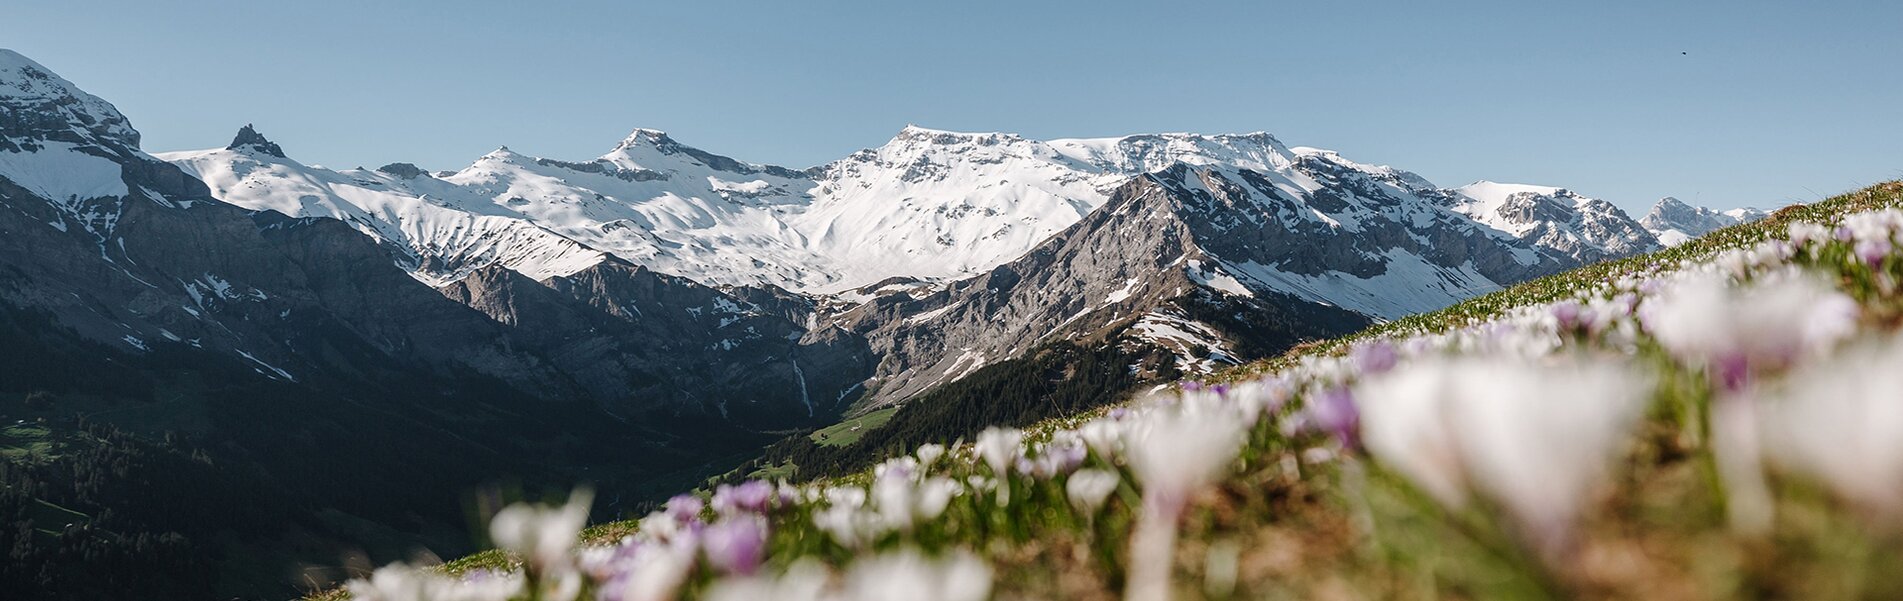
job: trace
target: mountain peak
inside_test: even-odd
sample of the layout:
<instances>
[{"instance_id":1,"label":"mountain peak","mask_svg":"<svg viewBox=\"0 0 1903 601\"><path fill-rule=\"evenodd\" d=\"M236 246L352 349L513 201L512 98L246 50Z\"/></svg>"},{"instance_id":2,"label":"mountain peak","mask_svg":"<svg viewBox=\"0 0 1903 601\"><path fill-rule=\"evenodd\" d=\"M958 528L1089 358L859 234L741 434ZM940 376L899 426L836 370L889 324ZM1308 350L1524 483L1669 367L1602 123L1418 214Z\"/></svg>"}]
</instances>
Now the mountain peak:
<instances>
[{"instance_id":1,"label":"mountain peak","mask_svg":"<svg viewBox=\"0 0 1903 601\"><path fill-rule=\"evenodd\" d=\"M131 127L127 118L110 103L85 91L31 59L15 51L0 48L0 106L8 110L17 121L10 119L3 138L11 138L16 143L23 140L72 139L75 133L81 139L104 142L135 149L139 146L140 134Z\"/></svg>"},{"instance_id":2,"label":"mountain peak","mask_svg":"<svg viewBox=\"0 0 1903 601\"><path fill-rule=\"evenodd\" d=\"M1655 213L1664 210L1668 210L1690 208L1686 203L1674 197L1667 196L1660 199L1654 206L1652 210Z\"/></svg>"},{"instance_id":3,"label":"mountain peak","mask_svg":"<svg viewBox=\"0 0 1903 601\"><path fill-rule=\"evenodd\" d=\"M620 150L638 146L672 147L679 144L672 140L665 131L651 128L635 128L616 146L616 150Z\"/></svg>"},{"instance_id":4,"label":"mountain peak","mask_svg":"<svg viewBox=\"0 0 1903 601\"><path fill-rule=\"evenodd\" d=\"M951 144L974 141L993 142L1011 140L1024 140L1018 134L995 132L960 132L927 128L909 124L893 137L893 141L924 141L941 144Z\"/></svg>"},{"instance_id":5,"label":"mountain peak","mask_svg":"<svg viewBox=\"0 0 1903 601\"><path fill-rule=\"evenodd\" d=\"M476 162L481 162L486 160L507 162L515 159L521 156L504 145L478 158Z\"/></svg>"},{"instance_id":6,"label":"mountain peak","mask_svg":"<svg viewBox=\"0 0 1903 601\"><path fill-rule=\"evenodd\" d=\"M248 123L239 130L232 141L225 149L230 150L249 150L280 158L287 158L280 146L266 138L255 129L253 125Z\"/></svg>"}]
</instances>

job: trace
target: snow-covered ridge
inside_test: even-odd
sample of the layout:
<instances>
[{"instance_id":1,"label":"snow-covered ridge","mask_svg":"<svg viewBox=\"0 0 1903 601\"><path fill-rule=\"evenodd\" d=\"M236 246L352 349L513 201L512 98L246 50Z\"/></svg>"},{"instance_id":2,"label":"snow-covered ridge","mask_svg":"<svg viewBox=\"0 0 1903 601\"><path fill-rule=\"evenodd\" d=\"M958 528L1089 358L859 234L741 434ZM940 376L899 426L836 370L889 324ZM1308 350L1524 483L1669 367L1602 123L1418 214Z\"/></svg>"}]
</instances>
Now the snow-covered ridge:
<instances>
[{"instance_id":1,"label":"snow-covered ridge","mask_svg":"<svg viewBox=\"0 0 1903 601\"><path fill-rule=\"evenodd\" d=\"M258 148L263 144L234 144L234 148L158 154L206 183L219 200L253 210L270 210L294 217L326 217L340 220L395 249L403 258L399 263L419 279L436 286L454 281L481 267L497 262L534 279L568 275L602 261L607 255L520 217L496 210L487 211L457 188L432 178L358 169L338 171L309 166Z\"/></svg>"},{"instance_id":2,"label":"snow-covered ridge","mask_svg":"<svg viewBox=\"0 0 1903 601\"><path fill-rule=\"evenodd\" d=\"M1532 241L1541 246L1556 249L1590 262L1608 258L1655 250L1661 246L1655 236L1623 211L1606 201L1584 196L1563 188L1480 181L1450 190L1456 198L1454 208L1482 223L1519 238Z\"/></svg>"},{"instance_id":3,"label":"snow-covered ridge","mask_svg":"<svg viewBox=\"0 0 1903 601\"><path fill-rule=\"evenodd\" d=\"M636 129L607 153L585 162L536 157L501 148L452 173L396 175L362 170L329 171L243 148L164 155L211 180L220 197L243 206L350 219L360 229L411 249L420 278L440 282L495 260L537 278L566 273L592 264L587 248L663 271L718 285L773 285L810 293L838 293L896 276L940 281L976 275L1015 258L1102 205L1112 189L1134 176L1182 164L1248 170L1274 180L1285 196L1326 205L1348 173L1359 173L1425 202L1445 202L1449 194L1418 175L1386 166L1359 164L1329 150L1287 146L1268 133L1206 135L1182 133L1039 141L1008 133L962 133L908 126L885 144L812 169L798 170L737 160L686 146L659 130ZM1552 238L1568 246L1564 252L1627 253L1653 245L1645 231L1600 235L1568 222ZM1519 238L1535 225L1489 218L1477 209L1477 221ZM534 228L569 241L560 252L535 251ZM1631 221L1605 202L1568 196L1575 209L1610 210L1614 223ZM478 217L450 218L455 210Z\"/></svg>"},{"instance_id":4,"label":"snow-covered ridge","mask_svg":"<svg viewBox=\"0 0 1903 601\"><path fill-rule=\"evenodd\" d=\"M0 49L0 177L37 195L51 200L69 212L77 211L82 200L124 196L129 191L123 179L123 169L101 144L136 151L140 136L112 104L86 92L37 63L11 50Z\"/></svg>"},{"instance_id":5,"label":"snow-covered ridge","mask_svg":"<svg viewBox=\"0 0 1903 601\"><path fill-rule=\"evenodd\" d=\"M1640 221L1643 226L1654 233L1665 246L1673 246L1718 229L1757 220L1769 215L1769 211L1753 208L1740 208L1723 211L1689 205L1675 198L1667 197L1660 200Z\"/></svg>"},{"instance_id":6,"label":"snow-covered ridge","mask_svg":"<svg viewBox=\"0 0 1903 601\"><path fill-rule=\"evenodd\" d=\"M83 90L34 61L11 50L0 49L0 110L7 127L0 128L0 150L33 150L29 141L57 137L73 143L91 142L93 138L104 138L130 148L138 148L139 134L112 104Z\"/></svg>"}]
</instances>

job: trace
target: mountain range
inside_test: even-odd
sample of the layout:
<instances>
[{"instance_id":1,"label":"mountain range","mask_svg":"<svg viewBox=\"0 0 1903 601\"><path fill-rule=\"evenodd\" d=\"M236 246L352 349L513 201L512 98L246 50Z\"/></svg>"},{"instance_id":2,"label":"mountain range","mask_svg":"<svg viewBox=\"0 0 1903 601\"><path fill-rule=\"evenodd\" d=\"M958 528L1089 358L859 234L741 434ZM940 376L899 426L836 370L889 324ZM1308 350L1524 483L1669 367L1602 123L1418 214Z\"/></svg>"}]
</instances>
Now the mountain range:
<instances>
[{"instance_id":1,"label":"mountain range","mask_svg":"<svg viewBox=\"0 0 1903 601\"><path fill-rule=\"evenodd\" d=\"M773 438L831 423L846 413L906 404L1056 343L1101 350L1139 382L1207 372L1596 261L1641 253L1763 213L1701 209L1667 198L1639 221L1609 203L1560 188L1484 182L1444 189L1409 171L1354 162L1331 151L1287 145L1268 133L1143 135L1039 141L1004 133L962 133L907 127L886 143L807 170L746 162L687 146L662 132L639 128L598 158L577 161L535 157L500 148L455 171L428 171L407 163L339 170L304 164L249 124L225 148L150 154L119 110L19 54L0 49L0 333L26 358L0 370L0 411L58 423L103 424L152 436L183 432L228 465L257 466L225 475L283 494L285 510L332 517L296 520L299 537L325 541L290 561L310 563L366 537L353 520L413 524L380 534L395 549L429 540L458 520L466 491L533 464L548 480L594 480L611 506L722 470ZM345 457L462 455L467 469L419 476L414 463L341 465ZM375 502L351 494L367 486L389 492ZM219 583L219 590L253 590L257 583ZM53 397L53 409L12 403Z\"/></svg>"}]
</instances>

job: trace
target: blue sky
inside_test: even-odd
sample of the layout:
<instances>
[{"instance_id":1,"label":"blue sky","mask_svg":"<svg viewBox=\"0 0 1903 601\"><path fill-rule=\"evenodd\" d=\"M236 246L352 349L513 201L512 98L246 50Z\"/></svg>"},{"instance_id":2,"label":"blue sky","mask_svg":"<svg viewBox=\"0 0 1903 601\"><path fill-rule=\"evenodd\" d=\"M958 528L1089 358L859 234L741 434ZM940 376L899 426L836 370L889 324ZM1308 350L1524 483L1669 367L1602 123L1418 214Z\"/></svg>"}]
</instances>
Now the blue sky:
<instances>
[{"instance_id":1,"label":"blue sky","mask_svg":"<svg viewBox=\"0 0 1903 601\"><path fill-rule=\"evenodd\" d=\"M882 143L908 123L941 129L1016 132L1035 138L1101 136L1154 131L1273 132L1286 143L1335 149L1352 159L1411 169L1445 186L1483 179L1564 186L1636 209L1665 194L1720 207L1800 201L1903 175L1903 16L1896 2L1465 2L720 2L266 2L36 1L11 2L0 20L0 45L22 52L122 108L154 151L220 146L249 121L303 162L345 167L409 160L430 169L457 168L500 145L537 155L580 160L605 152L634 126L664 129L684 143L746 160L805 167Z\"/></svg>"}]
</instances>

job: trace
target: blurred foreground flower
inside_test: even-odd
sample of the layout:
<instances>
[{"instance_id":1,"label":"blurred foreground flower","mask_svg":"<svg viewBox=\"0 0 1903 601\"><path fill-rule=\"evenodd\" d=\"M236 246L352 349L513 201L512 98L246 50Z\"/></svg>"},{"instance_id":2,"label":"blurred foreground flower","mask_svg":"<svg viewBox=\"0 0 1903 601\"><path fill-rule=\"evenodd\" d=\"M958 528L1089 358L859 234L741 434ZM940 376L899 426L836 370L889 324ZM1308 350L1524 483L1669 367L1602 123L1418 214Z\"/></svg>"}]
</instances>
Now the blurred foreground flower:
<instances>
[{"instance_id":1,"label":"blurred foreground flower","mask_svg":"<svg viewBox=\"0 0 1903 601\"><path fill-rule=\"evenodd\" d=\"M1449 507L1465 507L1470 492L1481 494L1510 512L1533 542L1550 552L1563 544L1572 521L1626 436L1651 391L1651 379L1613 360L1566 356L1538 362L1514 357L1423 359L1356 386L1356 397L1362 406L1361 436L1370 454Z\"/></svg>"},{"instance_id":2,"label":"blurred foreground flower","mask_svg":"<svg viewBox=\"0 0 1903 601\"><path fill-rule=\"evenodd\" d=\"M1699 276L1677 284L1640 308L1643 324L1667 350L1691 365L1703 365L1720 389L1733 392L1746 388L1753 373L1786 369L1803 356L1826 350L1855 331L1858 307L1855 301L1806 273L1790 270L1772 273L1749 286L1733 289L1721 275Z\"/></svg>"},{"instance_id":3,"label":"blurred foreground flower","mask_svg":"<svg viewBox=\"0 0 1903 601\"><path fill-rule=\"evenodd\" d=\"M1132 432L1128 450L1131 468L1142 484L1144 507L1131 540L1130 575L1126 587L1126 599L1147 601L1167 599L1179 518L1190 496L1223 474L1238 453L1246 424L1225 406L1199 403L1183 403L1172 407L1159 407L1142 417Z\"/></svg>"},{"instance_id":4,"label":"blurred foreground flower","mask_svg":"<svg viewBox=\"0 0 1903 601\"><path fill-rule=\"evenodd\" d=\"M533 569L544 571L556 571L572 565L571 553L586 522L592 497L588 491L576 491L564 506L557 507L523 504L511 505L498 512L490 522L491 537L501 549L517 554Z\"/></svg>"},{"instance_id":5,"label":"blurred foreground flower","mask_svg":"<svg viewBox=\"0 0 1903 601\"><path fill-rule=\"evenodd\" d=\"M376 570L369 578L349 581L346 588L352 601L502 601L513 598L523 590L524 582L520 575L483 572L462 577L446 575L434 569L411 567L400 562Z\"/></svg>"},{"instance_id":6,"label":"blurred foreground flower","mask_svg":"<svg viewBox=\"0 0 1903 601\"><path fill-rule=\"evenodd\" d=\"M1084 469L1071 473L1066 482L1066 493L1071 504L1088 519L1092 519L1121 481L1115 472L1098 469Z\"/></svg>"},{"instance_id":7,"label":"blurred foreground flower","mask_svg":"<svg viewBox=\"0 0 1903 601\"><path fill-rule=\"evenodd\" d=\"M1806 365L1790 375L1779 391L1762 405L1759 412L1766 452L1776 465L1817 478L1843 499L1892 521L1903 519L1903 339L1892 338L1883 342L1854 348L1832 362Z\"/></svg>"}]
</instances>

